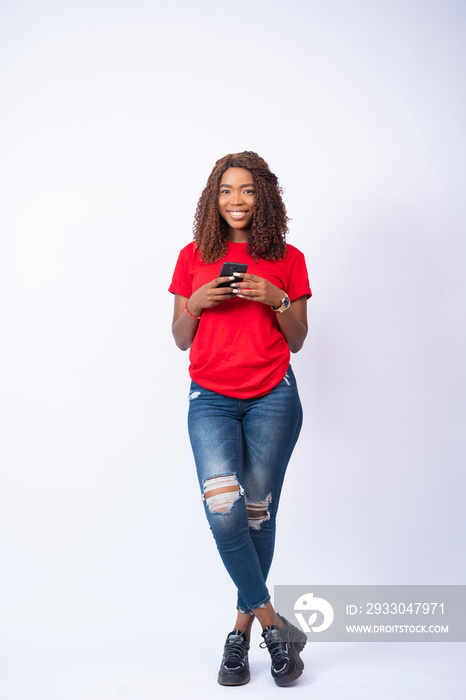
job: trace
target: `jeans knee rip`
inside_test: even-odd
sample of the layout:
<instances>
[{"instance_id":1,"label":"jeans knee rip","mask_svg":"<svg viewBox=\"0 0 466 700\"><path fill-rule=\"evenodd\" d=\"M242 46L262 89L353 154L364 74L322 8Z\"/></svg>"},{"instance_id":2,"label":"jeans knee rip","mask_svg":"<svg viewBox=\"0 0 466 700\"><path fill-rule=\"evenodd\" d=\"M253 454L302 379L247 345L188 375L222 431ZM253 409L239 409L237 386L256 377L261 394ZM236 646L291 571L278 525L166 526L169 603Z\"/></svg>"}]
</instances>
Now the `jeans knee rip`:
<instances>
[{"instance_id":1,"label":"jeans knee rip","mask_svg":"<svg viewBox=\"0 0 466 700\"><path fill-rule=\"evenodd\" d=\"M262 524L271 518L268 508L272 499L271 493L262 501L253 501L245 497L246 508L247 510L248 523L250 527L256 530L260 530Z\"/></svg>"},{"instance_id":2,"label":"jeans knee rip","mask_svg":"<svg viewBox=\"0 0 466 700\"><path fill-rule=\"evenodd\" d=\"M204 494L204 499L210 512L224 515L230 512L234 504L245 493L238 482L235 474L229 474L227 475L222 475L210 478L205 481L203 486Z\"/></svg>"}]
</instances>

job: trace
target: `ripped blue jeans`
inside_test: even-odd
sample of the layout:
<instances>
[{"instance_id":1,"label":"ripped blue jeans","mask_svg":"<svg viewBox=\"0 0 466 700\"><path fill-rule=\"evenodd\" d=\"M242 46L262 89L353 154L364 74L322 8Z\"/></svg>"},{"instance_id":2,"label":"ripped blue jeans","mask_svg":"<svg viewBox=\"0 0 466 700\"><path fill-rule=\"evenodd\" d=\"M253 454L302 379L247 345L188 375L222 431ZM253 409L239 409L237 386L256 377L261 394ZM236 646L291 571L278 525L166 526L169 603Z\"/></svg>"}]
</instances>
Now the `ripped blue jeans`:
<instances>
[{"instance_id":1,"label":"ripped blue jeans","mask_svg":"<svg viewBox=\"0 0 466 700\"><path fill-rule=\"evenodd\" d=\"M231 398L206 389L192 381L189 398L188 428L206 513L220 556L238 591L237 609L241 612L252 614L251 610L264 606L270 599L266 581L273 557L277 508L286 468L299 435L302 423L302 409L293 372L290 365L285 378L269 393L259 398L241 399Z\"/></svg>"}]
</instances>

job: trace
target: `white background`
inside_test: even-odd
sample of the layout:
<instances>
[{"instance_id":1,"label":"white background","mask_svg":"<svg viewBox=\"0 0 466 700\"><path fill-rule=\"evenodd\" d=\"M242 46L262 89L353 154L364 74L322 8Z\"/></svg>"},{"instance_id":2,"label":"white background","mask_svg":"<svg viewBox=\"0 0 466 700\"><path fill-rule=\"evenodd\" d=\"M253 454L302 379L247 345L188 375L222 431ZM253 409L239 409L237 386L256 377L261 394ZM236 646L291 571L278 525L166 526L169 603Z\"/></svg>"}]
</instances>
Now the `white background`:
<instances>
[{"instance_id":1,"label":"white background","mask_svg":"<svg viewBox=\"0 0 466 700\"><path fill-rule=\"evenodd\" d=\"M285 481L271 584L464 584L465 234L465 4L462 0L242 1L230 3L81 0L77 2L3 0L0 10L0 265L1 653L5 664L1 682L5 700L93 700L219 697L216 675L224 638L234 621L235 591L221 564L203 514L186 432L187 356L176 349L170 331L173 299L167 290L179 249L190 241L194 208L215 160L229 152L255 150L267 160L282 184L291 221L289 241L305 252L314 295L309 304L309 335L304 348L293 360L305 412L305 424ZM307 672L293 692L317 698L464 697L460 644L315 645L304 652ZM252 655L257 671L250 685L238 691L249 697L275 692L257 630Z\"/></svg>"}]
</instances>

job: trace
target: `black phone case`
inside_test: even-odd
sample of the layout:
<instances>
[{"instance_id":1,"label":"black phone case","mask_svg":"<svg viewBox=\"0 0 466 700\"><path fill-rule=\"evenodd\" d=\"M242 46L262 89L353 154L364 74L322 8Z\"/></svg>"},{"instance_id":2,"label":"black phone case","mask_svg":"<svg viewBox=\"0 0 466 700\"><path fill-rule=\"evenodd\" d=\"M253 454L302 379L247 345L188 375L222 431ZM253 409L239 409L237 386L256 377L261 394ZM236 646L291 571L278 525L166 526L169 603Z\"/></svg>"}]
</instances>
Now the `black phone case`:
<instances>
[{"instance_id":1,"label":"black phone case","mask_svg":"<svg viewBox=\"0 0 466 700\"><path fill-rule=\"evenodd\" d=\"M234 272L242 272L242 273L246 272L248 268L247 264L243 263L227 262L223 262L222 268L220 272L219 277L226 276L232 276ZM218 285L218 287L230 287L230 281L227 281Z\"/></svg>"}]
</instances>

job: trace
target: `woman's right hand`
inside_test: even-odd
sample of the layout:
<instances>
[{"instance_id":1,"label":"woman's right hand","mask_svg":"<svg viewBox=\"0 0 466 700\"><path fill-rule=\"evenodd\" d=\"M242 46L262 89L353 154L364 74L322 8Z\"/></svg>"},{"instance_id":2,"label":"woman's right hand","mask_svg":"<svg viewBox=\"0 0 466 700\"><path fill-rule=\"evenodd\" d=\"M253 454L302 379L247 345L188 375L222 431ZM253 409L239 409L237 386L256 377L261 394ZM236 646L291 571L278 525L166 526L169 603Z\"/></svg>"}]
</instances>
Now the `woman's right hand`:
<instances>
[{"instance_id":1,"label":"woman's right hand","mask_svg":"<svg viewBox=\"0 0 466 700\"><path fill-rule=\"evenodd\" d=\"M218 288L218 285L225 282L235 281L235 277L224 276L215 279L208 283L202 286L193 293L189 299L187 304L187 308L190 314L194 316L200 316L203 309L216 306L226 300L235 298L236 295L230 286Z\"/></svg>"},{"instance_id":2,"label":"woman's right hand","mask_svg":"<svg viewBox=\"0 0 466 700\"><path fill-rule=\"evenodd\" d=\"M186 350L191 346L199 326L199 318L204 308L211 308L219 304L228 299L236 298L236 295L230 286L218 288L218 283L235 281L234 277L223 276L213 280L196 290L189 299L179 294L175 294L172 330L177 346L182 350ZM185 313L185 303L187 309L190 314Z\"/></svg>"}]
</instances>

